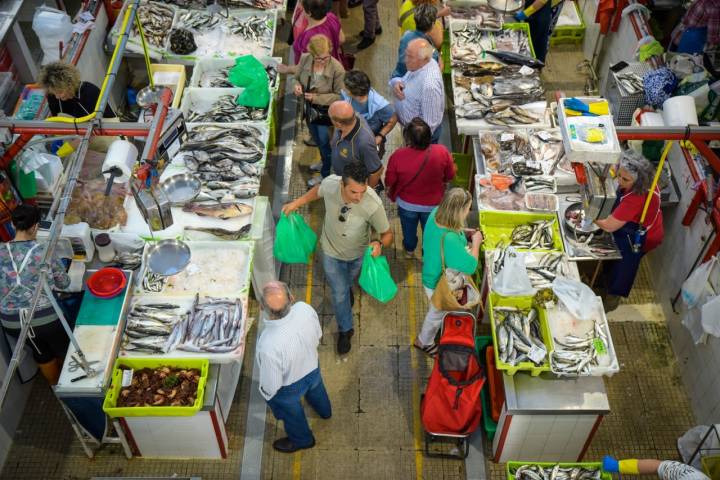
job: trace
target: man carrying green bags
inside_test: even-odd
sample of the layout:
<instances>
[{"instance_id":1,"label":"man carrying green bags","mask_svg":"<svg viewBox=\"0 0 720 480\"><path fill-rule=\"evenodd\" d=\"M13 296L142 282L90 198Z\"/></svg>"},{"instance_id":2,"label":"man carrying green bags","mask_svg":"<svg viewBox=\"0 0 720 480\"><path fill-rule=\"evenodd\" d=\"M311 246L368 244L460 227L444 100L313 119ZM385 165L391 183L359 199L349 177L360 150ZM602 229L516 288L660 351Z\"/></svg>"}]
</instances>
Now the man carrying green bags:
<instances>
[{"instance_id":1,"label":"man carrying green bags","mask_svg":"<svg viewBox=\"0 0 720 480\"><path fill-rule=\"evenodd\" d=\"M393 236L382 202L373 189L369 189L367 183L369 174L364 164L353 161L344 167L342 176L330 175L304 195L285 205L282 212L287 215L307 204L323 197L325 206L325 217L320 240L324 272L332 293L332 303L339 330L337 350L340 355L350 351L353 328L352 306L353 302L352 286L360 271L365 250L369 245L372 249L372 256L377 257L381 254L382 248L392 246ZM371 229L380 238L371 240Z\"/></svg>"}]
</instances>

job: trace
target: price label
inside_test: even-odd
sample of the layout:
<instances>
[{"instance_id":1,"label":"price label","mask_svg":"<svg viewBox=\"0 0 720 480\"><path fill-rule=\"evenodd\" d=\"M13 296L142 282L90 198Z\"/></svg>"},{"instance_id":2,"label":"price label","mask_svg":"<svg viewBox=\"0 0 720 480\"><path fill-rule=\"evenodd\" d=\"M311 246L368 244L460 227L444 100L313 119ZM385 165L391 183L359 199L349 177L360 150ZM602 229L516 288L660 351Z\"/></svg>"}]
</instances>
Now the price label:
<instances>
[{"instance_id":1,"label":"price label","mask_svg":"<svg viewBox=\"0 0 720 480\"><path fill-rule=\"evenodd\" d=\"M546 142L552 139L554 137L548 132L544 131L540 131L535 134L540 138L540 139Z\"/></svg>"},{"instance_id":2,"label":"price label","mask_svg":"<svg viewBox=\"0 0 720 480\"><path fill-rule=\"evenodd\" d=\"M519 73L524 76L532 75L535 71L534 69L525 65L524 65L519 69Z\"/></svg>"},{"instance_id":3,"label":"price label","mask_svg":"<svg viewBox=\"0 0 720 480\"><path fill-rule=\"evenodd\" d=\"M131 370L123 370L122 377L121 386L123 387L127 387L131 385L134 369L129 369Z\"/></svg>"},{"instance_id":4,"label":"price label","mask_svg":"<svg viewBox=\"0 0 720 480\"><path fill-rule=\"evenodd\" d=\"M527 160L526 163L526 165L528 168L541 169L539 162L532 160Z\"/></svg>"},{"instance_id":5,"label":"price label","mask_svg":"<svg viewBox=\"0 0 720 480\"><path fill-rule=\"evenodd\" d=\"M514 140L514 134L512 133L502 133L500 137L500 141L503 142L511 141Z\"/></svg>"},{"instance_id":6,"label":"price label","mask_svg":"<svg viewBox=\"0 0 720 480\"><path fill-rule=\"evenodd\" d=\"M541 348L534 344L528 354L528 358L535 363L543 363L546 357L547 351L545 348Z\"/></svg>"},{"instance_id":7,"label":"price label","mask_svg":"<svg viewBox=\"0 0 720 480\"><path fill-rule=\"evenodd\" d=\"M593 341L593 345L596 352L600 355L604 355L608 354L606 346L604 341L600 338L595 338Z\"/></svg>"}]
</instances>

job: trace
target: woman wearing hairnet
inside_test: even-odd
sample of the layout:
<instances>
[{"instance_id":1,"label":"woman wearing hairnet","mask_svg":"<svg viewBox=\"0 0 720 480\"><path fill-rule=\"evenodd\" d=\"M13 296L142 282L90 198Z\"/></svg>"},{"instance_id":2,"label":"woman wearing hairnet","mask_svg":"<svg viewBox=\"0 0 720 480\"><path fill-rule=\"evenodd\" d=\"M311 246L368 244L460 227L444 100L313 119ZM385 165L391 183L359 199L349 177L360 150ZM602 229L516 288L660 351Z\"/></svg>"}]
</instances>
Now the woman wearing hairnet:
<instances>
[{"instance_id":1,"label":"woman wearing hairnet","mask_svg":"<svg viewBox=\"0 0 720 480\"><path fill-rule=\"evenodd\" d=\"M662 213L660 207L661 202L659 190L656 186L650 201L643 225L646 230L639 252L634 252L633 247L645 201L653 179L654 169L651 163L642 155L631 150L626 150L621 157L617 174L618 186L617 197L610 215L604 219L599 219L594 222L603 230L611 233L622 255L622 259L608 264L605 270L607 294L604 300L606 311L614 310L618 305L620 297L627 297L631 291L642 256L662 243L664 234Z\"/></svg>"}]
</instances>

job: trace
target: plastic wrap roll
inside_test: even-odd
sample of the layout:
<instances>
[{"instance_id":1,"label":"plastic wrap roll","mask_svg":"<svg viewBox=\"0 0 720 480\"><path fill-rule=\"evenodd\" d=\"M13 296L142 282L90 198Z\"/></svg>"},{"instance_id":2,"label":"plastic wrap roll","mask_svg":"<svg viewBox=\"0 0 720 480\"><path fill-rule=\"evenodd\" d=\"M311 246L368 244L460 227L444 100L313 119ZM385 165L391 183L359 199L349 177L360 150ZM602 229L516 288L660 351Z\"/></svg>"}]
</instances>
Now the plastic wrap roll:
<instances>
[{"instance_id":1,"label":"plastic wrap roll","mask_svg":"<svg viewBox=\"0 0 720 480\"><path fill-rule=\"evenodd\" d=\"M121 176L115 177L114 183L125 183L129 180L138 157L138 150L131 142L124 140L115 140L109 148L102 166L103 173L106 179L110 177L110 173L104 173L114 167L119 168L122 172Z\"/></svg>"},{"instance_id":2,"label":"plastic wrap roll","mask_svg":"<svg viewBox=\"0 0 720 480\"><path fill-rule=\"evenodd\" d=\"M677 126L698 125L698 118L694 99L690 96L678 96L669 98L663 102L663 109L662 116L666 126Z\"/></svg>"}]
</instances>

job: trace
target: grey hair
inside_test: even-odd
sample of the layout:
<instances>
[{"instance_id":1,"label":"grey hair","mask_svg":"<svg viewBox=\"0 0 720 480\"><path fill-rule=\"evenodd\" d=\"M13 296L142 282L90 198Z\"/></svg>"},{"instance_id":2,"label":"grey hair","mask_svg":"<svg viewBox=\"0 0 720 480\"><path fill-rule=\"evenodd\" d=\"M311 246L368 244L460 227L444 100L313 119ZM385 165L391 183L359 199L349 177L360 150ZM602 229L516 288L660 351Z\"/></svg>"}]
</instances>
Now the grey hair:
<instances>
[{"instance_id":1,"label":"grey hair","mask_svg":"<svg viewBox=\"0 0 720 480\"><path fill-rule=\"evenodd\" d=\"M431 4L423 4L415 7L413 18L415 19L416 29L421 32L426 33L431 31L437 19L437 8Z\"/></svg>"},{"instance_id":2,"label":"grey hair","mask_svg":"<svg viewBox=\"0 0 720 480\"><path fill-rule=\"evenodd\" d=\"M279 281L270 281L263 287L262 294L260 301L261 305L268 315L270 319L275 320L283 318L287 316L292 306L292 296L289 287L286 283ZM287 301L283 308L278 310L273 309L268 306L265 300L265 296L278 292L284 292L286 296Z\"/></svg>"},{"instance_id":3,"label":"grey hair","mask_svg":"<svg viewBox=\"0 0 720 480\"><path fill-rule=\"evenodd\" d=\"M647 194L651 186L655 171L654 166L641 154L629 148L622 153L619 164L619 168L625 169L634 179L632 190L635 193L642 195Z\"/></svg>"}]
</instances>

